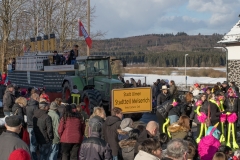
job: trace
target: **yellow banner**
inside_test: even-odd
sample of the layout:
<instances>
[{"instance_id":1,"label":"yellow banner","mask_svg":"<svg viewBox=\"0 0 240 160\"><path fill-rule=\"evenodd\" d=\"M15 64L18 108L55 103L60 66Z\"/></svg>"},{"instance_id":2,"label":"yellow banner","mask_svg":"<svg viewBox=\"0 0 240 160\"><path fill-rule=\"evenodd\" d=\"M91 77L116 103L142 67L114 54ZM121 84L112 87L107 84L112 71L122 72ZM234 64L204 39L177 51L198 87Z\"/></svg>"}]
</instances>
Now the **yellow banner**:
<instances>
[{"instance_id":1,"label":"yellow banner","mask_svg":"<svg viewBox=\"0 0 240 160\"><path fill-rule=\"evenodd\" d=\"M151 87L146 87L142 88L132 88L116 89L112 90L112 107L117 107L121 108L123 113L128 113L147 112L151 112L152 110L152 94Z\"/></svg>"}]
</instances>

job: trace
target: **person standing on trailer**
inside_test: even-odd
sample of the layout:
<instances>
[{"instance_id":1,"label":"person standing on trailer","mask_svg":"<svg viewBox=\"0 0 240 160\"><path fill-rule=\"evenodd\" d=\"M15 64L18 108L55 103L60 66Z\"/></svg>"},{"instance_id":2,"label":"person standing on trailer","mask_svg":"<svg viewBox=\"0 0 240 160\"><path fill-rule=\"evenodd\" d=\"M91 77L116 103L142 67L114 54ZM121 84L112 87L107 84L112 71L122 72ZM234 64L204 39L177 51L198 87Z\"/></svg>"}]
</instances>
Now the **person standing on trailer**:
<instances>
[{"instance_id":1,"label":"person standing on trailer","mask_svg":"<svg viewBox=\"0 0 240 160\"><path fill-rule=\"evenodd\" d=\"M79 46L78 45L74 45L74 47L70 52L70 57L69 57L71 61L71 64L74 64L76 60L76 56L77 58L79 53L78 48Z\"/></svg>"}]
</instances>

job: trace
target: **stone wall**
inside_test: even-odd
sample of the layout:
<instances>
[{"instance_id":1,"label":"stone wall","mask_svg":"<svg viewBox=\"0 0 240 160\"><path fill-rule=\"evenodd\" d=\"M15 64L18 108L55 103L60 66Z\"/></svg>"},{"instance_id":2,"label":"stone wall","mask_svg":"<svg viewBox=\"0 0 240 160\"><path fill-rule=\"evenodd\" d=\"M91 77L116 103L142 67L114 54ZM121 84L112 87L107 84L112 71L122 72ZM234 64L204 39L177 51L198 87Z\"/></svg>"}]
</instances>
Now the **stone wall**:
<instances>
[{"instance_id":1,"label":"stone wall","mask_svg":"<svg viewBox=\"0 0 240 160\"><path fill-rule=\"evenodd\" d=\"M240 60L228 60L228 72L227 70L228 74L228 82L235 82L238 87L240 87Z\"/></svg>"}]
</instances>

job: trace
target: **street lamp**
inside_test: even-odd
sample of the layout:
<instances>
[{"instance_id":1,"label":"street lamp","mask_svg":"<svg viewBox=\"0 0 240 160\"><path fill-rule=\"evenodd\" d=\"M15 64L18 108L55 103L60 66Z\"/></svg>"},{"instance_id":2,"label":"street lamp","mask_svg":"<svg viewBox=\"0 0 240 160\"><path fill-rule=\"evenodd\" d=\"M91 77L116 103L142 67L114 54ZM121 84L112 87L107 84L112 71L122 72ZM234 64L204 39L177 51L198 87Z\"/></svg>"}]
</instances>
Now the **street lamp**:
<instances>
[{"instance_id":1,"label":"street lamp","mask_svg":"<svg viewBox=\"0 0 240 160\"><path fill-rule=\"evenodd\" d=\"M228 49L225 47L213 47L216 49L221 49L221 50L226 52L226 80L228 83Z\"/></svg>"},{"instance_id":2,"label":"street lamp","mask_svg":"<svg viewBox=\"0 0 240 160\"><path fill-rule=\"evenodd\" d=\"M187 90L187 79L186 68L186 58L188 55L189 54L185 54L185 84L186 86L185 86Z\"/></svg>"},{"instance_id":3,"label":"street lamp","mask_svg":"<svg viewBox=\"0 0 240 160\"><path fill-rule=\"evenodd\" d=\"M36 38L38 35L38 31L39 23L39 19L38 21L39 17L37 13L36 20L36 36L35 34ZM31 15L33 13L28 12L30 11L24 10L22 11L24 12ZM35 29L34 27L34 31L35 33Z\"/></svg>"}]
</instances>

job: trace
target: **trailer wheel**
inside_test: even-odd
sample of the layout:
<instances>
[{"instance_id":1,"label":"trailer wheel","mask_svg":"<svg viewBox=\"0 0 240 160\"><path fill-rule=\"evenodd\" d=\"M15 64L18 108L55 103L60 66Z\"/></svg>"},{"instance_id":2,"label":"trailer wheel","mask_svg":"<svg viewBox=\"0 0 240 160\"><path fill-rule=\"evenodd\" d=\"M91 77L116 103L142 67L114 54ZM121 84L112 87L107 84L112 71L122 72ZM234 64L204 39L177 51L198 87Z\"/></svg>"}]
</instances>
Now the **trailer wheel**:
<instances>
[{"instance_id":1,"label":"trailer wheel","mask_svg":"<svg viewBox=\"0 0 240 160\"><path fill-rule=\"evenodd\" d=\"M86 105L86 111L88 114L89 115L93 113L94 107L101 106L102 106L102 100L100 92L97 90L93 89L89 90L91 89L87 90L85 90L82 95L81 98L82 96L82 100Z\"/></svg>"},{"instance_id":2,"label":"trailer wheel","mask_svg":"<svg viewBox=\"0 0 240 160\"><path fill-rule=\"evenodd\" d=\"M64 83L62 93L62 99L68 101L71 95L70 86L68 81Z\"/></svg>"}]
</instances>

